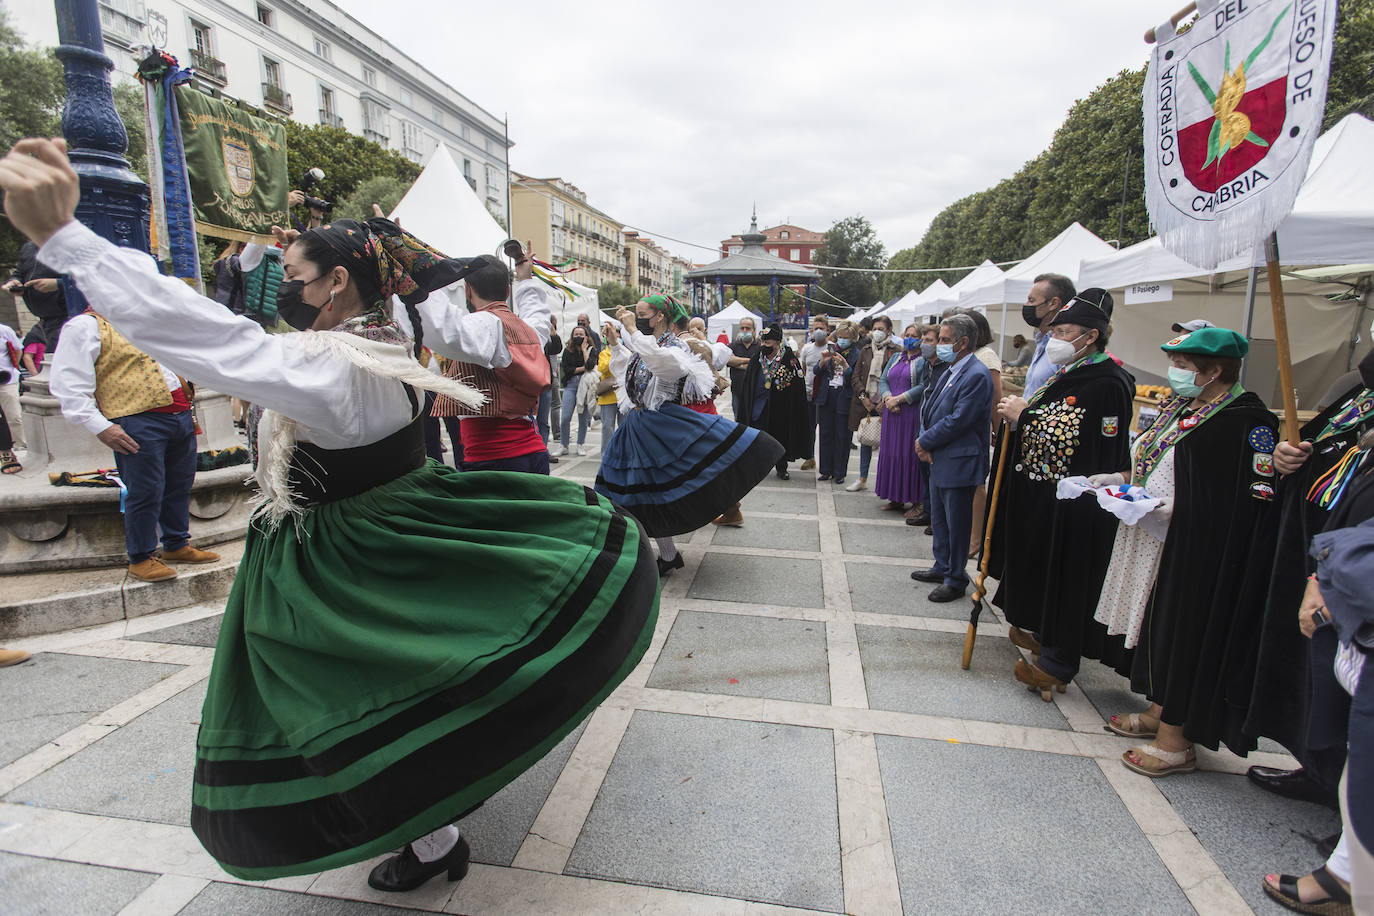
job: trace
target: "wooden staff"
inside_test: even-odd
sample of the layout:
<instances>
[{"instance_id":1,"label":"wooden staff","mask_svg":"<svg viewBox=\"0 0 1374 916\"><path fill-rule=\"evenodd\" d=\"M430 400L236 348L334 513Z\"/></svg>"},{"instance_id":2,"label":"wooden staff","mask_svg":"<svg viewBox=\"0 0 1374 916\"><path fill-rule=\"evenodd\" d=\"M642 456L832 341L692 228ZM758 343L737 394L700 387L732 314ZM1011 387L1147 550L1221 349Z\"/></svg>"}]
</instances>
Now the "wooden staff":
<instances>
[{"instance_id":1,"label":"wooden staff","mask_svg":"<svg viewBox=\"0 0 1374 916\"><path fill-rule=\"evenodd\" d=\"M1285 424L1289 443L1296 447L1299 443L1299 426L1285 304L1280 272L1277 232L1272 232L1265 241L1265 250L1267 273L1273 317L1274 333L1279 374L1283 400Z\"/></svg>"},{"instance_id":2,"label":"wooden staff","mask_svg":"<svg viewBox=\"0 0 1374 916\"><path fill-rule=\"evenodd\" d=\"M1173 26L1177 27L1180 22L1197 11L1197 6L1196 2L1192 2L1169 18ZM1144 38L1146 43L1153 44L1156 40L1156 28L1150 28L1145 34Z\"/></svg>"},{"instance_id":3,"label":"wooden staff","mask_svg":"<svg viewBox=\"0 0 1374 916\"><path fill-rule=\"evenodd\" d=\"M997 468L998 474L994 484L991 499L987 509L982 554L973 596L973 605L970 615L963 651L961 667L964 671L970 668L977 628L983 605L983 599L986 594L985 581L988 569L993 528L995 523L1005 469L1006 456L1010 432L1004 419L999 428L999 442Z\"/></svg>"}]
</instances>

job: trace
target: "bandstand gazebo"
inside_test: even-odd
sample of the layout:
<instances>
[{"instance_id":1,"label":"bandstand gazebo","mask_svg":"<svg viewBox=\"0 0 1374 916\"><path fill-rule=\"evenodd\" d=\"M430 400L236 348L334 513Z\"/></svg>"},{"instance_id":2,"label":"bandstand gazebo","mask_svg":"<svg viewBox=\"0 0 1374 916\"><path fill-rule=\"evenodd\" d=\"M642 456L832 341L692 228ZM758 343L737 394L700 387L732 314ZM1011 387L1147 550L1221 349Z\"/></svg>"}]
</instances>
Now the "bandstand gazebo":
<instances>
[{"instance_id":1,"label":"bandstand gazebo","mask_svg":"<svg viewBox=\"0 0 1374 916\"><path fill-rule=\"evenodd\" d=\"M803 286L805 290L804 320L809 317L809 308L814 286L820 281L820 273L813 268L785 260L769 253L765 248L766 236L757 229L756 213L752 216L749 232L741 235L742 249L720 260L688 272L685 278L691 285L693 305L698 310L713 312L722 309L733 296L727 297L726 287L767 286L770 292L769 321L775 320L779 287Z\"/></svg>"}]
</instances>

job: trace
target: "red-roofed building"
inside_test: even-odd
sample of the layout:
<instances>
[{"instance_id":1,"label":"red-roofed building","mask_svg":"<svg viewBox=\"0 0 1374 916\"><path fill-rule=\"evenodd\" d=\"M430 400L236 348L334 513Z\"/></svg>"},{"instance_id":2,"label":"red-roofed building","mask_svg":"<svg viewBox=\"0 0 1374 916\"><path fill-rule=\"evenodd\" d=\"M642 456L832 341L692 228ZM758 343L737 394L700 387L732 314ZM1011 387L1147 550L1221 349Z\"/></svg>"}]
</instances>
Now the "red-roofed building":
<instances>
[{"instance_id":1,"label":"red-roofed building","mask_svg":"<svg viewBox=\"0 0 1374 916\"><path fill-rule=\"evenodd\" d=\"M824 246L825 238L824 233L819 233L789 224L783 224L762 230L765 237L764 248L773 256L795 263L807 265L813 263L813 255L816 250ZM741 236L737 234L721 242L720 250L723 257L739 253L742 249L744 244Z\"/></svg>"}]
</instances>

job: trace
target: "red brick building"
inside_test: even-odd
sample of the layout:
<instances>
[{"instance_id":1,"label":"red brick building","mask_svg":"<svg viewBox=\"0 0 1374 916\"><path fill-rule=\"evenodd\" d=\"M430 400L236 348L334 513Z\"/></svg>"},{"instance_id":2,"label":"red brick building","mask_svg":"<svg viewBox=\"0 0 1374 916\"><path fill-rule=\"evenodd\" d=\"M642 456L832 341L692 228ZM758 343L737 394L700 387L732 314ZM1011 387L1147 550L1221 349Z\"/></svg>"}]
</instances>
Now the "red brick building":
<instances>
[{"instance_id":1,"label":"red brick building","mask_svg":"<svg viewBox=\"0 0 1374 916\"><path fill-rule=\"evenodd\" d=\"M762 230L765 237L764 246L769 254L790 262L809 265L813 262L813 254L819 248L824 246L825 238L824 233L819 233L789 224L783 224ZM723 257L738 253L744 244L741 236L737 234L722 241L720 250Z\"/></svg>"}]
</instances>

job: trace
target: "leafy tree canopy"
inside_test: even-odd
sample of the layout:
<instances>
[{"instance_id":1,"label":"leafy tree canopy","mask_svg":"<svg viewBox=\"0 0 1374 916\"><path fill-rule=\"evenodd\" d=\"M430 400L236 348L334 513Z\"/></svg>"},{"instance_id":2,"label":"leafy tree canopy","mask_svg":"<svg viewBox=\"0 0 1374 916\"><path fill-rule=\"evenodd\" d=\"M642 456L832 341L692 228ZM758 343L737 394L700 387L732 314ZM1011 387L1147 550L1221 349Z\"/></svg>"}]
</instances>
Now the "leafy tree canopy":
<instances>
[{"instance_id":1,"label":"leafy tree canopy","mask_svg":"<svg viewBox=\"0 0 1374 916\"><path fill-rule=\"evenodd\" d=\"M886 259L885 249L869 221L860 214L839 220L825 233L825 244L814 252L812 263L817 266L860 268L876 271L884 267ZM879 295L879 273L862 270L822 271L821 287L833 297L857 308L869 308ZM823 292L820 298L827 298Z\"/></svg>"}]
</instances>

